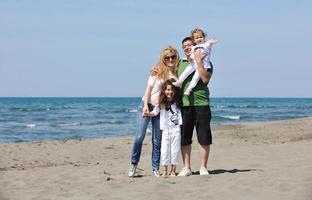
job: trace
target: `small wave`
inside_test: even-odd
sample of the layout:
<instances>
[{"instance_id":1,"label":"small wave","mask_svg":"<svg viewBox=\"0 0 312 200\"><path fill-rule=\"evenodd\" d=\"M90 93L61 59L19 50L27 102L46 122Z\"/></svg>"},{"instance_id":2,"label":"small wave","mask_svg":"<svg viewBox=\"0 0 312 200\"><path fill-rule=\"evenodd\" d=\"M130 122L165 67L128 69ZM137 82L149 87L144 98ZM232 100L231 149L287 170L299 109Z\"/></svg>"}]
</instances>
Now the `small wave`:
<instances>
[{"instance_id":1,"label":"small wave","mask_svg":"<svg viewBox=\"0 0 312 200\"><path fill-rule=\"evenodd\" d=\"M125 122L121 120L112 120L107 123L114 124L121 124Z\"/></svg>"},{"instance_id":2,"label":"small wave","mask_svg":"<svg viewBox=\"0 0 312 200\"><path fill-rule=\"evenodd\" d=\"M215 105L210 107L214 108L225 108L227 106L221 105Z\"/></svg>"},{"instance_id":3,"label":"small wave","mask_svg":"<svg viewBox=\"0 0 312 200\"><path fill-rule=\"evenodd\" d=\"M63 109L75 109L77 107L74 106L64 105L59 108Z\"/></svg>"},{"instance_id":4,"label":"small wave","mask_svg":"<svg viewBox=\"0 0 312 200\"><path fill-rule=\"evenodd\" d=\"M105 120L103 121L97 121L84 124L87 125L103 125L112 124L116 125L123 124L126 122L122 120Z\"/></svg>"},{"instance_id":5,"label":"small wave","mask_svg":"<svg viewBox=\"0 0 312 200\"><path fill-rule=\"evenodd\" d=\"M232 115L234 116L228 115L222 115L219 117L232 120L239 120L240 118L240 116L238 115Z\"/></svg>"},{"instance_id":6,"label":"small wave","mask_svg":"<svg viewBox=\"0 0 312 200\"><path fill-rule=\"evenodd\" d=\"M116 109L111 109L110 112L113 113L122 113L127 112L127 110L123 108L114 108Z\"/></svg>"},{"instance_id":7,"label":"small wave","mask_svg":"<svg viewBox=\"0 0 312 200\"><path fill-rule=\"evenodd\" d=\"M137 110L135 109L129 109L128 112L133 113L137 112Z\"/></svg>"},{"instance_id":8,"label":"small wave","mask_svg":"<svg viewBox=\"0 0 312 200\"><path fill-rule=\"evenodd\" d=\"M105 109L105 107L103 106L95 106L87 108L87 110L94 111L106 110Z\"/></svg>"},{"instance_id":9,"label":"small wave","mask_svg":"<svg viewBox=\"0 0 312 200\"><path fill-rule=\"evenodd\" d=\"M24 112L37 112L48 111L53 110L56 108L44 107L28 107L30 108L22 107L11 107L10 109L11 111Z\"/></svg>"},{"instance_id":10,"label":"small wave","mask_svg":"<svg viewBox=\"0 0 312 200\"><path fill-rule=\"evenodd\" d=\"M105 121L95 121L97 122L93 122L86 124L89 125L98 125L107 124L107 122Z\"/></svg>"},{"instance_id":11,"label":"small wave","mask_svg":"<svg viewBox=\"0 0 312 200\"><path fill-rule=\"evenodd\" d=\"M36 127L36 124L26 124L25 127L29 128L33 128Z\"/></svg>"},{"instance_id":12,"label":"small wave","mask_svg":"<svg viewBox=\"0 0 312 200\"><path fill-rule=\"evenodd\" d=\"M73 122L75 123L61 123L55 124L52 126L61 127L76 126L79 126L83 123L77 122Z\"/></svg>"},{"instance_id":13,"label":"small wave","mask_svg":"<svg viewBox=\"0 0 312 200\"><path fill-rule=\"evenodd\" d=\"M284 106L272 105L234 105L230 104L232 105L213 105L212 108L227 108L240 109L244 108L251 109L264 109L273 108L282 107Z\"/></svg>"},{"instance_id":14,"label":"small wave","mask_svg":"<svg viewBox=\"0 0 312 200\"><path fill-rule=\"evenodd\" d=\"M27 112L31 111L33 110L29 108L17 107L12 107L11 106L10 111L14 111Z\"/></svg>"}]
</instances>

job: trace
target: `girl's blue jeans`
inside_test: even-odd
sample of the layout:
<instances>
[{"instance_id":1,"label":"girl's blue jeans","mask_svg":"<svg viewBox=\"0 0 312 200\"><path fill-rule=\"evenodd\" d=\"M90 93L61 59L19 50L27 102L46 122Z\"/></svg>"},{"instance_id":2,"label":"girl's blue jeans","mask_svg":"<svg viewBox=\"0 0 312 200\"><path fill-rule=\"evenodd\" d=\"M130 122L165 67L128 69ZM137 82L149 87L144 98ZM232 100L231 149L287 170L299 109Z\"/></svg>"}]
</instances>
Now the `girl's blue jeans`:
<instances>
[{"instance_id":1,"label":"girl's blue jeans","mask_svg":"<svg viewBox=\"0 0 312 200\"><path fill-rule=\"evenodd\" d=\"M142 101L138 108L137 112L136 127L136 133L134 142L132 150L131 160L132 164L133 164L137 165L140 159L141 152L143 141L145 137L147 128L150 121L152 122L152 159L151 157L152 163L152 169L155 170L159 170L160 155L161 141L160 123L160 119L159 114L157 116L153 117L144 117L142 116L144 103ZM154 106L150 104L148 104L150 112L152 109L153 111Z\"/></svg>"}]
</instances>

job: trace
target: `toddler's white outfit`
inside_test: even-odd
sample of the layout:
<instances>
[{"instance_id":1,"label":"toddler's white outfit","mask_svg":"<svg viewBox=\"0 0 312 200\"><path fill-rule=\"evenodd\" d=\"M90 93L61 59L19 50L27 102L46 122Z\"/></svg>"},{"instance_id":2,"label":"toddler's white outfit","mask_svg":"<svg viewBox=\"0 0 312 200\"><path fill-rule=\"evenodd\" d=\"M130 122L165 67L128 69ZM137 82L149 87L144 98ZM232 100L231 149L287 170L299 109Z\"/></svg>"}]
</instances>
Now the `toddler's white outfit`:
<instances>
[{"instance_id":1,"label":"toddler's white outfit","mask_svg":"<svg viewBox=\"0 0 312 200\"><path fill-rule=\"evenodd\" d=\"M197 68L198 67L194 59L194 54L197 49L199 49L200 50L202 54L206 54L206 55L203 60L203 64L205 69L207 70L207 69L211 68L210 61L210 56L212 48L212 43L208 41L202 44L197 45L193 46L191 52L191 56L190 56L192 59L191 64L186 67L186 68L179 77L179 80L173 84L177 86L178 86L182 85L183 81L191 74L195 71L195 72L189 85L185 91L184 93L185 95L189 95L192 90L197 84L200 78Z\"/></svg>"}]
</instances>

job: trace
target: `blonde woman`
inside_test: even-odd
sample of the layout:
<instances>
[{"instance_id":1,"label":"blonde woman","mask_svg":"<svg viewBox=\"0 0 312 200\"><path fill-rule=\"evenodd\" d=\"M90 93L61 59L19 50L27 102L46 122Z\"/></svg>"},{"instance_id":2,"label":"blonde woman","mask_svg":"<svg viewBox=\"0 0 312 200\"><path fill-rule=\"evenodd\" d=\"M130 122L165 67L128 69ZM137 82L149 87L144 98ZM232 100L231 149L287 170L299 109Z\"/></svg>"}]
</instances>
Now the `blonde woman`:
<instances>
[{"instance_id":1,"label":"blonde woman","mask_svg":"<svg viewBox=\"0 0 312 200\"><path fill-rule=\"evenodd\" d=\"M142 101L139 106L137 112L136 132L135 139L133 145L131 157L131 164L128 175L130 177L134 177L136 169L140 159L142 144L145 137L148 124L151 120L152 124L152 167L154 177L160 177L159 168L160 153L161 143L160 120L159 113L155 116L150 116L150 111L153 111L158 104L159 95L161 91L161 87L163 83L167 80L172 78L176 79L176 74L179 62L179 56L177 51L173 46L168 46L162 50L160 54L159 61L156 66L158 71L157 76L149 76L149 77L145 91Z\"/></svg>"}]
</instances>

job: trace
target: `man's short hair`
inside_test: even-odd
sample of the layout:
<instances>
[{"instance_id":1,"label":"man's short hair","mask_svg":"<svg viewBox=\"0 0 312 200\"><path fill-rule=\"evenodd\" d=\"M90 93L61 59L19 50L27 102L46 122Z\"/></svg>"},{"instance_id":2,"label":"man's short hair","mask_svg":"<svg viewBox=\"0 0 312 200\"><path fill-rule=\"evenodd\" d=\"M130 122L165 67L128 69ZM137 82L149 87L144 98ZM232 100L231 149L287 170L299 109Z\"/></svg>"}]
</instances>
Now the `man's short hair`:
<instances>
[{"instance_id":1,"label":"man's short hair","mask_svg":"<svg viewBox=\"0 0 312 200\"><path fill-rule=\"evenodd\" d=\"M191 37L185 37L182 41L182 46L184 42L189 40L192 41Z\"/></svg>"}]
</instances>

